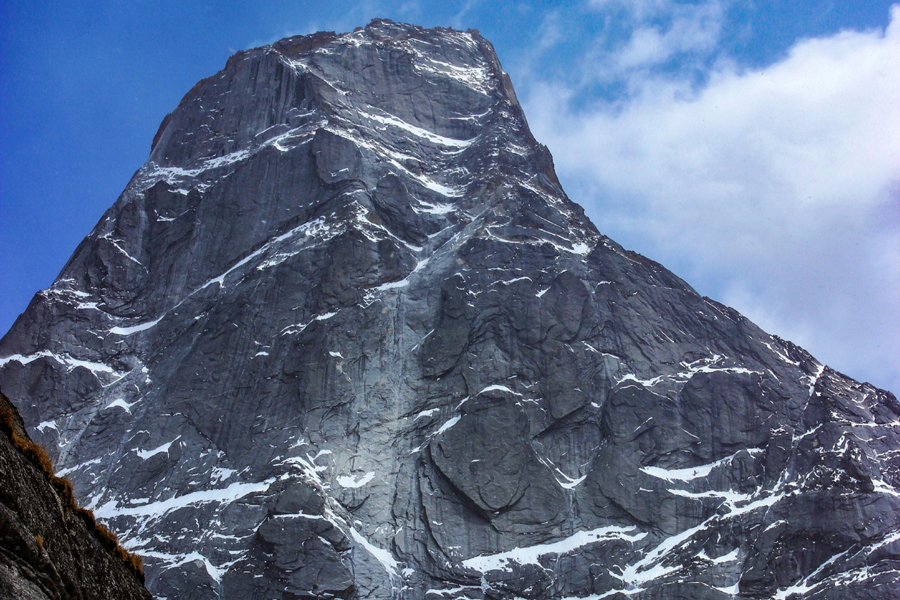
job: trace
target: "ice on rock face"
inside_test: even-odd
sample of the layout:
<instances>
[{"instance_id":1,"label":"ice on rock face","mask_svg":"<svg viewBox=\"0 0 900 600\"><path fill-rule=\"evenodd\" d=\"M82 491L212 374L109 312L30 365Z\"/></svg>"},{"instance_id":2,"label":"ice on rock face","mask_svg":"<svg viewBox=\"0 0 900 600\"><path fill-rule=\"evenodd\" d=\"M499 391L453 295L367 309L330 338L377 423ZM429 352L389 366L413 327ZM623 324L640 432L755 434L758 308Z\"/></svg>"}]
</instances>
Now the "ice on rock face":
<instances>
[{"instance_id":1,"label":"ice on rock face","mask_svg":"<svg viewBox=\"0 0 900 600\"><path fill-rule=\"evenodd\" d=\"M127 403L124 399L118 398L106 405L105 409L120 408L130 414L131 412L131 407L137 403Z\"/></svg>"},{"instance_id":2,"label":"ice on rock face","mask_svg":"<svg viewBox=\"0 0 900 600\"><path fill-rule=\"evenodd\" d=\"M666 469L650 466L639 469L645 473L654 477L668 481L689 481L709 476L713 469L723 466L729 463L734 459L736 455L730 456L708 464L688 468L676 469ZM745 451L750 455L759 453L760 449L750 449Z\"/></svg>"},{"instance_id":3,"label":"ice on rock face","mask_svg":"<svg viewBox=\"0 0 900 600\"><path fill-rule=\"evenodd\" d=\"M470 146L474 140L459 140L439 135L408 123L390 115L383 115L360 113L365 118L386 125L398 128L405 132L434 144L444 146L459 148L464 148Z\"/></svg>"},{"instance_id":4,"label":"ice on rock face","mask_svg":"<svg viewBox=\"0 0 900 600\"><path fill-rule=\"evenodd\" d=\"M498 384L494 384L486 387L481 390L478 394L484 394L488 392L497 391L504 392L515 396L519 396L523 395L512 390L508 387L503 385Z\"/></svg>"},{"instance_id":5,"label":"ice on rock face","mask_svg":"<svg viewBox=\"0 0 900 600\"><path fill-rule=\"evenodd\" d=\"M581 531L567 538L555 542L526 547L518 547L508 551L492 555L474 557L463 561L463 565L482 572L511 569L513 565L524 565L529 564L540 565L540 558L550 555L569 554L586 545L601 543L606 541L621 540L629 542L635 542L644 538L647 534L638 532L636 527L625 528L610 526L587 531Z\"/></svg>"},{"instance_id":6,"label":"ice on rock face","mask_svg":"<svg viewBox=\"0 0 900 600\"><path fill-rule=\"evenodd\" d=\"M121 506L115 500L111 500L97 507L93 512L99 517L105 519L111 519L122 516L137 517L139 521L160 517L173 511L192 506L208 504L226 505L252 494L266 491L276 479L269 479L258 483L236 482L224 488L199 491L181 495L176 495L164 500L160 500L137 506Z\"/></svg>"},{"instance_id":7,"label":"ice on rock face","mask_svg":"<svg viewBox=\"0 0 900 600\"><path fill-rule=\"evenodd\" d=\"M391 553L372 544L354 528L350 526L350 531L354 540L371 555L382 565L389 575L397 576L398 563Z\"/></svg>"},{"instance_id":8,"label":"ice on rock face","mask_svg":"<svg viewBox=\"0 0 900 600\"><path fill-rule=\"evenodd\" d=\"M137 450L136 453L141 459L146 460L156 455L161 454L168 454L170 448L173 444L177 442L178 438L175 440L163 444L153 449L149 450Z\"/></svg>"},{"instance_id":9,"label":"ice on rock face","mask_svg":"<svg viewBox=\"0 0 900 600\"><path fill-rule=\"evenodd\" d=\"M336 479L339 485L345 488L359 488L364 486L370 482L375 478L375 472L369 472L357 479L351 476L338 476Z\"/></svg>"},{"instance_id":10,"label":"ice on rock face","mask_svg":"<svg viewBox=\"0 0 900 600\"><path fill-rule=\"evenodd\" d=\"M128 327L114 327L109 330L112 333L118 335L130 335L150 329L157 325L163 318L158 318L160 319Z\"/></svg>"},{"instance_id":11,"label":"ice on rock face","mask_svg":"<svg viewBox=\"0 0 900 600\"><path fill-rule=\"evenodd\" d=\"M422 411L414 418L416 419L425 418L430 417L439 412L439 409L435 408L436 409L431 409Z\"/></svg>"},{"instance_id":12,"label":"ice on rock face","mask_svg":"<svg viewBox=\"0 0 900 600\"><path fill-rule=\"evenodd\" d=\"M435 435L439 435L450 429L452 427L459 421L461 417L457 416L450 419L443 424L441 426L435 433Z\"/></svg>"},{"instance_id":13,"label":"ice on rock face","mask_svg":"<svg viewBox=\"0 0 900 600\"><path fill-rule=\"evenodd\" d=\"M39 424L36 427L37 430L43 433L47 429L51 429L56 430L58 429L56 423L52 421L44 421Z\"/></svg>"},{"instance_id":14,"label":"ice on rock face","mask_svg":"<svg viewBox=\"0 0 900 600\"><path fill-rule=\"evenodd\" d=\"M16 362L25 365L42 358L48 358L65 366L68 372L77 367L82 367L95 374L118 374L111 366L96 362L77 359L69 355L59 354L43 350L28 355L12 354L0 358L0 367L12 362Z\"/></svg>"},{"instance_id":15,"label":"ice on rock face","mask_svg":"<svg viewBox=\"0 0 900 600\"><path fill-rule=\"evenodd\" d=\"M511 84L490 44L477 33L417 27L379 20L354 33L300 36L234 55L223 70L192 89L161 125L149 158L48 290L40 293L0 344L0 381L83 502L129 546L144 554L149 587L157 598L365 597L374 599L485 598L670 600L693 597L867 598L900 582L889 557L900 529L899 405L892 395L834 372L803 351L694 290L665 268L606 239L563 192L547 149L533 139Z\"/></svg>"}]
</instances>

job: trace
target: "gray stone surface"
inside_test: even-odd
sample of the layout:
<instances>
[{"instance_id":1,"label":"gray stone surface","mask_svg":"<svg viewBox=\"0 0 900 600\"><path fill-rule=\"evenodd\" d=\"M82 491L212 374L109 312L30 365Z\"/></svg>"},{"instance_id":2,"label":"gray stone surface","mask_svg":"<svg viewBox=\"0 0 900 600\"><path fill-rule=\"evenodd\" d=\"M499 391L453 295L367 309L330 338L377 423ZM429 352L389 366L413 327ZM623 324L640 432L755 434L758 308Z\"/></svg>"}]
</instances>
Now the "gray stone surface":
<instances>
[{"instance_id":1,"label":"gray stone surface","mask_svg":"<svg viewBox=\"0 0 900 600\"><path fill-rule=\"evenodd\" d=\"M151 596L139 580L139 575L97 535L94 523L75 511L68 501L50 481L47 475L25 452L34 452L24 425L13 405L0 394L0 600L150 600Z\"/></svg>"},{"instance_id":2,"label":"gray stone surface","mask_svg":"<svg viewBox=\"0 0 900 600\"><path fill-rule=\"evenodd\" d=\"M559 186L548 149L536 142L493 49L477 32L434 31L377 20L354 34L298 37L234 55L221 72L197 84L161 126L148 160L75 253L51 288L38 294L0 344L0 383L95 511L145 558L148 586L158 598L602 598L651 600L749 598L896 598L900 563L900 407L894 395L842 376L789 342L768 334L731 309L701 296L671 272L601 235Z\"/></svg>"}]
</instances>

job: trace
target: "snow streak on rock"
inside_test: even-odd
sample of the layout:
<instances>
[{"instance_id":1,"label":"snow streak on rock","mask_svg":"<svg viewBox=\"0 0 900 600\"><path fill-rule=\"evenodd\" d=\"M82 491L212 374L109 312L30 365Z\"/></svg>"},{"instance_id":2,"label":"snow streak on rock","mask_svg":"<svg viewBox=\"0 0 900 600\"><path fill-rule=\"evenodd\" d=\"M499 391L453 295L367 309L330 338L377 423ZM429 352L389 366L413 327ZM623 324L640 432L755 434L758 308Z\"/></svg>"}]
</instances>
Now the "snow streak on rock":
<instances>
[{"instance_id":1,"label":"snow streak on rock","mask_svg":"<svg viewBox=\"0 0 900 600\"><path fill-rule=\"evenodd\" d=\"M602 236L561 189L548 150L533 139L510 82L489 43L476 33L376 22L353 33L299 36L233 55L223 70L197 84L162 123L148 159L47 291L41 292L0 343L0 382L84 502L145 560L148 587L160 599L359 598L705 600L781 598L887 600L900 584L896 558L900 541L900 403L890 394L836 373L801 349L756 327L735 311L701 296L668 270Z\"/></svg>"}]
</instances>

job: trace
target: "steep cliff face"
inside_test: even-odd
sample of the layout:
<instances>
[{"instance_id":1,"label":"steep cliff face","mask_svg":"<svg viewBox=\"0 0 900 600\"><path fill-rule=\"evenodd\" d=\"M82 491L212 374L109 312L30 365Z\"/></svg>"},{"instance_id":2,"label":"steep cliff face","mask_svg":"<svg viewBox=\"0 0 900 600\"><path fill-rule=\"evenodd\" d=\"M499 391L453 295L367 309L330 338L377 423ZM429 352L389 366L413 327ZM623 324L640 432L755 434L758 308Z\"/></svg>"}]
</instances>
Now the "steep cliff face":
<instances>
[{"instance_id":1,"label":"steep cliff face","mask_svg":"<svg viewBox=\"0 0 900 600\"><path fill-rule=\"evenodd\" d=\"M0 394L0 522L0 598L7 600L150 600L150 595L143 586L139 566L132 557L123 554L106 531L98 528L88 514L71 503L71 488L63 481L52 476L47 457L31 441L16 410L6 397Z\"/></svg>"},{"instance_id":2,"label":"steep cliff face","mask_svg":"<svg viewBox=\"0 0 900 600\"><path fill-rule=\"evenodd\" d=\"M705 598L895 598L900 581L900 405L892 395L835 373L800 348L764 332L733 310L701 296L666 269L602 236L559 186L548 150L533 139L509 81L489 43L476 34L375 21L358 32L292 38L233 56L223 71L197 84L161 126L147 162L76 252L52 287L38 295L0 344L1 383L93 509L145 557L148 587L164 598Z\"/></svg>"}]
</instances>

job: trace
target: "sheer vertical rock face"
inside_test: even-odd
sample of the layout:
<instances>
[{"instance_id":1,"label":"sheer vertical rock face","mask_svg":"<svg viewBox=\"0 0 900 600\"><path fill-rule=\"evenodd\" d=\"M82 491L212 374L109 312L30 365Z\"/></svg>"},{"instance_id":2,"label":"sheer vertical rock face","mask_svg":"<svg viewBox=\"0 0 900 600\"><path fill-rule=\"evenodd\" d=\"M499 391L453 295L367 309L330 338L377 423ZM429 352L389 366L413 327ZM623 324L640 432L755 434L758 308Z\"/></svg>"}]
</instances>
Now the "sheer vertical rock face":
<instances>
[{"instance_id":1,"label":"sheer vertical rock face","mask_svg":"<svg viewBox=\"0 0 900 600\"><path fill-rule=\"evenodd\" d=\"M48 290L39 294L0 344L2 385L91 507L145 560L148 587L161 598L655 598L895 598L900 581L900 406L894 396L836 373L796 346L766 333L733 310L699 295L666 269L602 236L559 186L548 150L533 139L510 83L489 43L474 32L431 30L379 21L351 34L298 37L232 56L223 71L197 84L160 127L149 158Z\"/></svg>"}]
</instances>

